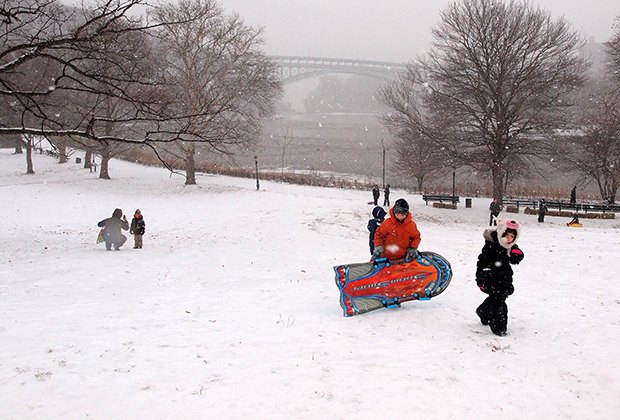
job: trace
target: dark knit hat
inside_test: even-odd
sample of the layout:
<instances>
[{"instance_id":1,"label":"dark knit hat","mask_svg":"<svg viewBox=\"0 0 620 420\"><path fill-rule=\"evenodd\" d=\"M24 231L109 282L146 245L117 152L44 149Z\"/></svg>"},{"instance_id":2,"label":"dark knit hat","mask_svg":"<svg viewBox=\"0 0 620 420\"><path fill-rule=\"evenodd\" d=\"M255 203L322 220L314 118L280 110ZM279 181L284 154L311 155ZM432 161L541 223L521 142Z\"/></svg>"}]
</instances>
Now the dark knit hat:
<instances>
[{"instance_id":1,"label":"dark knit hat","mask_svg":"<svg viewBox=\"0 0 620 420\"><path fill-rule=\"evenodd\" d=\"M404 199L401 198L397 200L396 201L393 209L395 214L407 214L409 211L409 206L408 202Z\"/></svg>"},{"instance_id":2,"label":"dark knit hat","mask_svg":"<svg viewBox=\"0 0 620 420\"><path fill-rule=\"evenodd\" d=\"M386 211L381 207L380 206L376 206L373 210L372 212L372 216L376 219L384 219L386 215Z\"/></svg>"}]
</instances>

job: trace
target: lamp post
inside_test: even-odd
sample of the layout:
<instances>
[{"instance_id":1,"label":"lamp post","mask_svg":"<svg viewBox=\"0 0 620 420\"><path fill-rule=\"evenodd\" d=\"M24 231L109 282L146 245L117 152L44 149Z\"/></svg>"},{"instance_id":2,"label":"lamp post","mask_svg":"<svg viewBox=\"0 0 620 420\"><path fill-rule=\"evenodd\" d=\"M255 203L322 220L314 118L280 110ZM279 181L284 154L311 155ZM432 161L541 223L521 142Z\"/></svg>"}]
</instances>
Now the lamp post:
<instances>
[{"instance_id":1,"label":"lamp post","mask_svg":"<svg viewBox=\"0 0 620 420\"><path fill-rule=\"evenodd\" d=\"M255 170L256 182L256 186L257 192L259 189L259 178L258 167L257 156L254 156L255 164Z\"/></svg>"},{"instance_id":2,"label":"lamp post","mask_svg":"<svg viewBox=\"0 0 620 420\"><path fill-rule=\"evenodd\" d=\"M385 180L385 168L386 150L384 145L383 147L382 155L383 159L383 164L382 179L383 187L384 189L386 185Z\"/></svg>"},{"instance_id":3,"label":"lamp post","mask_svg":"<svg viewBox=\"0 0 620 420\"><path fill-rule=\"evenodd\" d=\"M385 181L385 165L386 151L384 141L385 140L381 139L382 149L382 181L383 187L384 189L386 184Z\"/></svg>"},{"instance_id":4,"label":"lamp post","mask_svg":"<svg viewBox=\"0 0 620 420\"><path fill-rule=\"evenodd\" d=\"M455 204L455 169L457 168L453 167L452 180L452 203Z\"/></svg>"}]
</instances>

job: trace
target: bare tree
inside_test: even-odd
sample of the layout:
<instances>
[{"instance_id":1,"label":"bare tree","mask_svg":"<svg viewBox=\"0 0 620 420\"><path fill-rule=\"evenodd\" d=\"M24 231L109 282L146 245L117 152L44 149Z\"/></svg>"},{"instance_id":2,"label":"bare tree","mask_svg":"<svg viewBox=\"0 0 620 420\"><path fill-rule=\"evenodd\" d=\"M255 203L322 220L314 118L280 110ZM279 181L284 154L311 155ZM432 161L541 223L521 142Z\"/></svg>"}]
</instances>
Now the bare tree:
<instances>
[{"instance_id":1,"label":"bare tree","mask_svg":"<svg viewBox=\"0 0 620 420\"><path fill-rule=\"evenodd\" d=\"M130 33L147 33L162 25L174 25L182 22L159 22L151 24L143 19L138 7L150 9L145 0L94 0L88 5L84 4L81 8L65 6L54 0L6 0L0 7L0 16L3 29L0 33L0 99L11 107L13 119L0 121L0 134L28 134L38 136L69 136L96 141L112 141L133 144L149 144L159 141L171 141L173 136L161 126L168 122L163 101L156 96L135 95L136 91L153 92L162 85L162 78L127 67L125 55L99 53L109 40ZM76 118L71 111L59 112L59 107L71 97L81 97L87 95L106 96L115 100L122 100L133 109L125 118L106 119L96 113ZM100 66L93 66L93 61L102 61L116 72L102 72ZM133 54L140 55L141 43L133 49ZM123 129L108 130L110 124ZM123 130L131 126L133 130Z\"/></svg>"},{"instance_id":2,"label":"bare tree","mask_svg":"<svg viewBox=\"0 0 620 420\"><path fill-rule=\"evenodd\" d=\"M185 1L179 13L169 13L175 6L162 6L153 24L132 12L137 7L150 8L144 0L94 0L92 5L79 8L66 7L54 0L8 0L1 5L0 14L4 29L0 34L0 103L7 104L10 118L0 118L0 135L31 135L43 137L66 137L100 153L105 160L119 144L155 146L167 142L186 142L188 162L192 161L196 143L206 144L212 151L229 152L229 146L244 145L258 137L259 118L270 113L275 99L281 92L274 64L258 50L261 32L248 27L236 16L225 17L214 1ZM142 52L148 50L144 41L123 43L123 38L134 41L144 35L153 35L158 27L167 60L149 60ZM168 49L175 35L180 42L186 35L185 44L179 43L180 48L191 47L202 50L199 65L184 60L193 58L191 48L178 55ZM107 177L103 164L100 177ZM150 69L143 63L154 63ZM206 10L206 20L200 20Z\"/></svg>"},{"instance_id":3,"label":"bare tree","mask_svg":"<svg viewBox=\"0 0 620 420\"><path fill-rule=\"evenodd\" d=\"M556 161L562 169L577 172L595 181L598 187L602 198L606 201L614 203L620 183L620 85L612 80L607 79L601 81L584 96L580 104L575 125L580 128L567 134L556 136Z\"/></svg>"},{"instance_id":4,"label":"bare tree","mask_svg":"<svg viewBox=\"0 0 620 420\"><path fill-rule=\"evenodd\" d=\"M614 27L615 31L611 39L605 43L606 51L610 59L609 64L609 68L612 74L615 78L620 79L620 16L615 19Z\"/></svg>"},{"instance_id":5,"label":"bare tree","mask_svg":"<svg viewBox=\"0 0 620 420\"><path fill-rule=\"evenodd\" d=\"M401 74L392 83L382 86L379 90L379 99L390 108L391 112L382 115L381 120L388 130L396 139L397 166L403 175L413 177L417 180L418 191L424 191L424 181L434 174L443 172L446 162L446 155L442 148L436 146L430 133L432 129L426 125L421 102L424 87L418 72L414 66L410 65L405 73Z\"/></svg>"},{"instance_id":6,"label":"bare tree","mask_svg":"<svg viewBox=\"0 0 620 420\"><path fill-rule=\"evenodd\" d=\"M123 17L126 11L127 4L112 2L102 5L98 12L93 12L90 19L85 16L79 17L78 9L70 9L52 0L31 0L26 2L22 1L9 1L4 3L0 14L4 17L4 30L0 35L0 94L8 98L16 112L21 115L21 124L3 124L0 128L0 133L14 133L40 135L63 135L67 133L84 134L66 120L66 115L57 111L58 97L68 91L77 92L92 91L87 82L97 78L82 67L82 59L92 52L89 44L107 31L112 22ZM113 84L112 80L106 82Z\"/></svg>"},{"instance_id":7,"label":"bare tree","mask_svg":"<svg viewBox=\"0 0 620 420\"><path fill-rule=\"evenodd\" d=\"M539 136L557 125L562 115L561 110L568 105L567 94L580 85L587 64L577 51L584 41L564 19L552 20L549 13L521 1L481 0L465 0L453 3L442 12L440 22L432 31L434 39L427 57L419 63L424 73L428 75L428 86L430 90L424 101L428 119L416 121L421 131L451 155L456 165L465 165L491 173L493 188L493 196L501 201L509 172L507 163L539 154Z\"/></svg>"},{"instance_id":8,"label":"bare tree","mask_svg":"<svg viewBox=\"0 0 620 420\"><path fill-rule=\"evenodd\" d=\"M294 140L293 130L287 127L283 127L281 130L282 135L279 139L279 144L281 148L281 174L284 174L285 159L287 147L288 148Z\"/></svg>"},{"instance_id":9,"label":"bare tree","mask_svg":"<svg viewBox=\"0 0 620 420\"><path fill-rule=\"evenodd\" d=\"M104 80L112 78L116 80L114 86L104 82L92 81L93 92L80 92L78 96L62 105L74 119L76 125L90 124L92 132L101 133L106 137L95 140L73 137L73 142L78 144L88 151L95 152L101 156L99 179L109 179L109 161L113 157L127 151L133 145L119 140L119 138L138 137L147 129L157 125L160 121L149 123L149 120L160 114L158 107L163 103L159 85L139 83L140 80L156 80L161 78L149 37L143 31L127 31L128 22L113 23L118 30L101 36L92 43L93 49L88 59L82 64L91 74L98 75ZM139 107L147 104L153 115L140 119L135 116L140 113ZM120 90L124 94L117 94Z\"/></svg>"},{"instance_id":10,"label":"bare tree","mask_svg":"<svg viewBox=\"0 0 620 420\"><path fill-rule=\"evenodd\" d=\"M226 154L231 153L235 148L248 146L257 140L260 127L260 118L271 114L275 100L282 92L277 76L275 64L258 49L261 44L260 31L247 26L237 15L227 16L215 0L181 0L176 4L166 4L156 10L155 17L158 21L186 21L185 25L163 25L159 32L162 50L161 60L165 62L169 73L166 78L170 87L169 95L172 99L168 106L172 123L168 125L168 130L176 139L176 144L184 156L186 179L186 184L195 184L195 165L196 143L204 143L209 151Z\"/></svg>"}]
</instances>

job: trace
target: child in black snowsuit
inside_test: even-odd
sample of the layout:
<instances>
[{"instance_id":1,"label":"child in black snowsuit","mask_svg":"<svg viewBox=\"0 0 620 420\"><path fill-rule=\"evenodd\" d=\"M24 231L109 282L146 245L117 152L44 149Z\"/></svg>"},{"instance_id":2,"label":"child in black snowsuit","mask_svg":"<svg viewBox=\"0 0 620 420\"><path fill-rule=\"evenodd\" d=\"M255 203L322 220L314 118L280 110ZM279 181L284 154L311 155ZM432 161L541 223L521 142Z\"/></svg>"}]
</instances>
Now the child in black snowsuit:
<instances>
[{"instance_id":1,"label":"child in black snowsuit","mask_svg":"<svg viewBox=\"0 0 620 420\"><path fill-rule=\"evenodd\" d=\"M374 239L375 233L378 227L384 220L387 213L382 207L378 206L373 209L372 214L373 218L368 221L367 227L370 233L369 238L370 253L373 254L374 250Z\"/></svg>"},{"instance_id":2,"label":"child in black snowsuit","mask_svg":"<svg viewBox=\"0 0 620 420\"><path fill-rule=\"evenodd\" d=\"M145 224L143 216L141 213L140 209L136 209L134 216L131 223L130 229L130 233L134 235L134 249L141 249L143 244L143 236L145 232Z\"/></svg>"},{"instance_id":3,"label":"child in black snowsuit","mask_svg":"<svg viewBox=\"0 0 620 420\"><path fill-rule=\"evenodd\" d=\"M521 225L517 220L499 220L496 229L488 229L484 231L485 244L478 258L476 276L476 281L480 290L489 295L476 310L482 324L489 325L493 333L504 337L507 333L507 322L508 310L505 300L514 292L513 279L513 271L509 264L519 264L525 256L516 243L520 235Z\"/></svg>"}]
</instances>

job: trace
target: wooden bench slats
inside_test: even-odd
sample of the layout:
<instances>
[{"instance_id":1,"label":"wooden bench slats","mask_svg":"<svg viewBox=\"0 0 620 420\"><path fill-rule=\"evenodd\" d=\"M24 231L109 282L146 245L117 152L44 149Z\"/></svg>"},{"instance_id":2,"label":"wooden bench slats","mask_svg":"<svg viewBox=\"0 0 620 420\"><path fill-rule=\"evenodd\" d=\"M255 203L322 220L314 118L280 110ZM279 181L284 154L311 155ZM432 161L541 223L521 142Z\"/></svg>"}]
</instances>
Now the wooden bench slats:
<instances>
[{"instance_id":1,"label":"wooden bench slats","mask_svg":"<svg viewBox=\"0 0 620 420\"><path fill-rule=\"evenodd\" d=\"M445 201L454 204L461 202L459 196L445 195L437 195L425 194L421 196L426 203L426 205L428 205L428 201L438 201L442 203Z\"/></svg>"}]
</instances>

